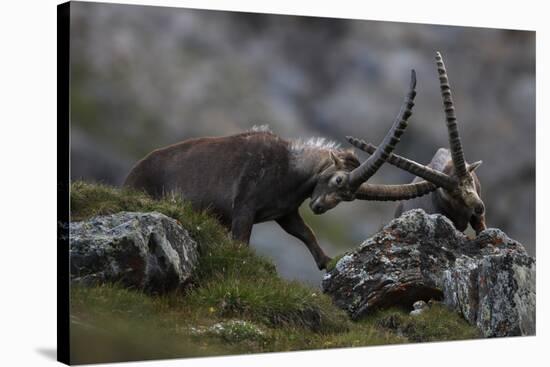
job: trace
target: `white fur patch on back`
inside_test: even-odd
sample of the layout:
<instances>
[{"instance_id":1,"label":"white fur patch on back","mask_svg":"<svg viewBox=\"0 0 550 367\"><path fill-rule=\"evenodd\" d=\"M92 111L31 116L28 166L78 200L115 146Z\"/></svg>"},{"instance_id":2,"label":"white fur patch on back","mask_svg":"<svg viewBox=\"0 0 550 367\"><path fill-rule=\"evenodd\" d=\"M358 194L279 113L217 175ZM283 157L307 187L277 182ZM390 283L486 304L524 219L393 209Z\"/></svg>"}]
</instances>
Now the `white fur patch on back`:
<instances>
[{"instance_id":1,"label":"white fur patch on back","mask_svg":"<svg viewBox=\"0 0 550 367\"><path fill-rule=\"evenodd\" d=\"M312 137L314 138L302 139L298 139L292 140L291 145L291 150L298 152L307 149L332 150L340 148L340 144L336 142L327 139L323 137Z\"/></svg>"},{"instance_id":2,"label":"white fur patch on back","mask_svg":"<svg viewBox=\"0 0 550 367\"><path fill-rule=\"evenodd\" d=\"M270 128L268 124L265 124L261 125L255 125L250 129L247 131L260 132L268 132L272 133L273 132Z\"/></svg>"}]
</instances>

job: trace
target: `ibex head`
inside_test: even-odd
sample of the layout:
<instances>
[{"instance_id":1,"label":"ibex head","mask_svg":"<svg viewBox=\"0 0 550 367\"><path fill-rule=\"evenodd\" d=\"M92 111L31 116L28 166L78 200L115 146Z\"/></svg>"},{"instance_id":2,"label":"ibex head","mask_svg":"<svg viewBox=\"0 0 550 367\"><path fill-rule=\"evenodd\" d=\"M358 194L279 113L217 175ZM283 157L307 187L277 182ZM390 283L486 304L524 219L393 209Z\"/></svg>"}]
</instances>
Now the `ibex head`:
<instances>
[{"instance_id":1,"label":"ibex head","mask_svg":"<svg viewBox=\"0 0 550 367\"><path fill-rule=\"evenodd\" d=\"M359 167L360 163L356 156L353 152L348 150L344 151L339 151L331 150L329 153L329 166L320 173L312 195L312 199L310 203L311 210L316 214L321 214L328 210L333 208L342 201L350 201L354 200L355 196L350 183L350 173L355 169Z\"/></svg>"},{"instance_id":2,"label":"ibex head","mask_svg":"<svg viewBox=\"0 0 550 367\"><path fill-rule=\"evenodd\" d=\"M450 160L443 172L453 179L455 184L442 187L441 194L445 199L446 203L450 210L463 212L468 211L467 215L470 217L475 217L475 220L470 220L471 223L479 223L478 228L475 228L478 232L486 228L485 221L485 206L480 196L480 186L478 178L474 171L482 164L481 160L472 164L466 164L466 175L462 176L458 175L454 161Z\"/></svg>"},{"instance_id":3,"label":"ibex head","mask_svg":"<svg viewBox=\"0 0 550 367\"><path fill-rule=\"evenodd\" d=\"M400 111L393 124L380 145L366 161L360 164L354 153L350 151L329 151L328 164L324 170L319 174L311 199L310 207L315 214L321 214L334 207L342 201L353 201L358 194L365 190L365 182L376 173L395 148L407 126L408 120L412 113L413 102L416 95L416 73L412 70L409 90L405 98Z\"/></svg>"}]
</instances>

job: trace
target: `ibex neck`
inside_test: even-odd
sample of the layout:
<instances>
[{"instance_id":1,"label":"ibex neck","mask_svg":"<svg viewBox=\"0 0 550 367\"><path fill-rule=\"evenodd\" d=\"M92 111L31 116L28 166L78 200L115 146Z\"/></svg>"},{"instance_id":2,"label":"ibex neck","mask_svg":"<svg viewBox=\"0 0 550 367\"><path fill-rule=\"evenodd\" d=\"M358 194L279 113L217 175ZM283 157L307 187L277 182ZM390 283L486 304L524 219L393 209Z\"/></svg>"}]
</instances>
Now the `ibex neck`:
<instances>
[{"instance_id":1,"label":"ibex neck","mask_svg":"<svg viewBox=\"0 0 550 367\"><path fill-rule=\"evenodd\" d=\"M291 150L290 155L291 155L290 164L294 172L300 177L311 179L316 179L320 173L324 171L331 163L329 150L310 148L304 148L299 151Z\"/></svg>"}]
</instances>

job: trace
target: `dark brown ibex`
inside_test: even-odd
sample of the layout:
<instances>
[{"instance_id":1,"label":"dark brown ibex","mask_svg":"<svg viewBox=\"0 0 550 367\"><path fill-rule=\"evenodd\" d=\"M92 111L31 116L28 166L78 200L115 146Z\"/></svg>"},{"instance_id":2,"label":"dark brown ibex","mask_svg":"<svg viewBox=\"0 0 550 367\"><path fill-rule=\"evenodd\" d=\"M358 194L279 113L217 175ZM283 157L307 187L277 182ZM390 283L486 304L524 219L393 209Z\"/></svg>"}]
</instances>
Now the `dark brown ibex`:
<instances>
[{"instance_id":1,"label":"dark brown ibex","mask_svg":"<svg viewBox=\"0 0 550 367\"><path fill-rule=\"evenodd\" d=\"M169 193L179 194L197 209L210 209L231 232L233 238L248 243L253 224L266 221L274 220L287 232L305 243L320 269L325 268L330 259L319 246L314 234L300 216L298 209L307 198L311 198L310 207L314 213L320 214L334 207L341 201L367 198L389 192L398 199L406 199L420 192L432 190L431 184L385 185L371 185L364 183L377 171L394 149L406 127L414 103L416 80L414 69L411 73L411 84L398 116L386 136L370 158L361 164L353 151L340 149L334 144L326 144L323 139L314 141L285 140L268 131L253 131L231 136L190 139L177 144L153 151L135 165L125 181L125 185L142 190L156 197Z\"/></svg>"},{"instance_id":2,"label":"dark brown ibex","mask_svg":"<svg viewBox=\"0 0 550 367\"><path fill-rule=\"evenodd\" d=\"M437 51L436 58L449 138L450 150L441 147L436 153L429 164L425 166L392 153L386 161L417 176L412 183L431 184L435 191L428 195L399 203L395 213L396 217L408 210L419 208L423 209L428 213L440 213L451 219L457 229L465 231L469 223L477 234L486 228L485 217L485 206L481 198L481 187L477 176L474 171L482 164L481 160L469 165L465 159L456 121L455 110L447 74L441 54ZM376 151L376 146L352 137L347 137L348 142L371 155ZM390 200L387 198L370 198L374 200Z\"/></svg>"}]
</instances>

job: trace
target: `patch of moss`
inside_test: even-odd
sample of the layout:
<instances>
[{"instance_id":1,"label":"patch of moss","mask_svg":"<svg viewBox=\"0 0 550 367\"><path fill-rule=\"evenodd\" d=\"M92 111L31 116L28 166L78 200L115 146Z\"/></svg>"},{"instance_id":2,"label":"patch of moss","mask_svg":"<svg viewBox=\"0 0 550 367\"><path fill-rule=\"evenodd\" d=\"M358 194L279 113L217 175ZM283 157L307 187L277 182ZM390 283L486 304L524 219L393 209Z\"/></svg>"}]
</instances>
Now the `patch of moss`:
<instances>
[{"instance_id":1,"label":"patch of moss","mask_svg":"<svg viewBox=\"0 0 550 367\"><path fill-rule=\"evenodd\" d=\"M375 321L377 326L404 336L411 342L424 342L450 340L456 340L480 338L481 336L478 330L470 325L457 313L450 310L440 303L436 302L419 315L414 316L410 315L407 311L399 309L392 309L381 311L372 317Z\"/></svg>"},{"instance_id":2,"label":"patch of moss","mask_svg":"<svg viewBox=\"0 0 550 367\"><path fill-rule=\"evenodd\" d=\"M326 267L327 272L329 272L333 270L340 259L344 256L345 256L345 252L344 254L340 254L333 257L331 261L327 264L327 269Z\"/></svg>"}]
</instances>

